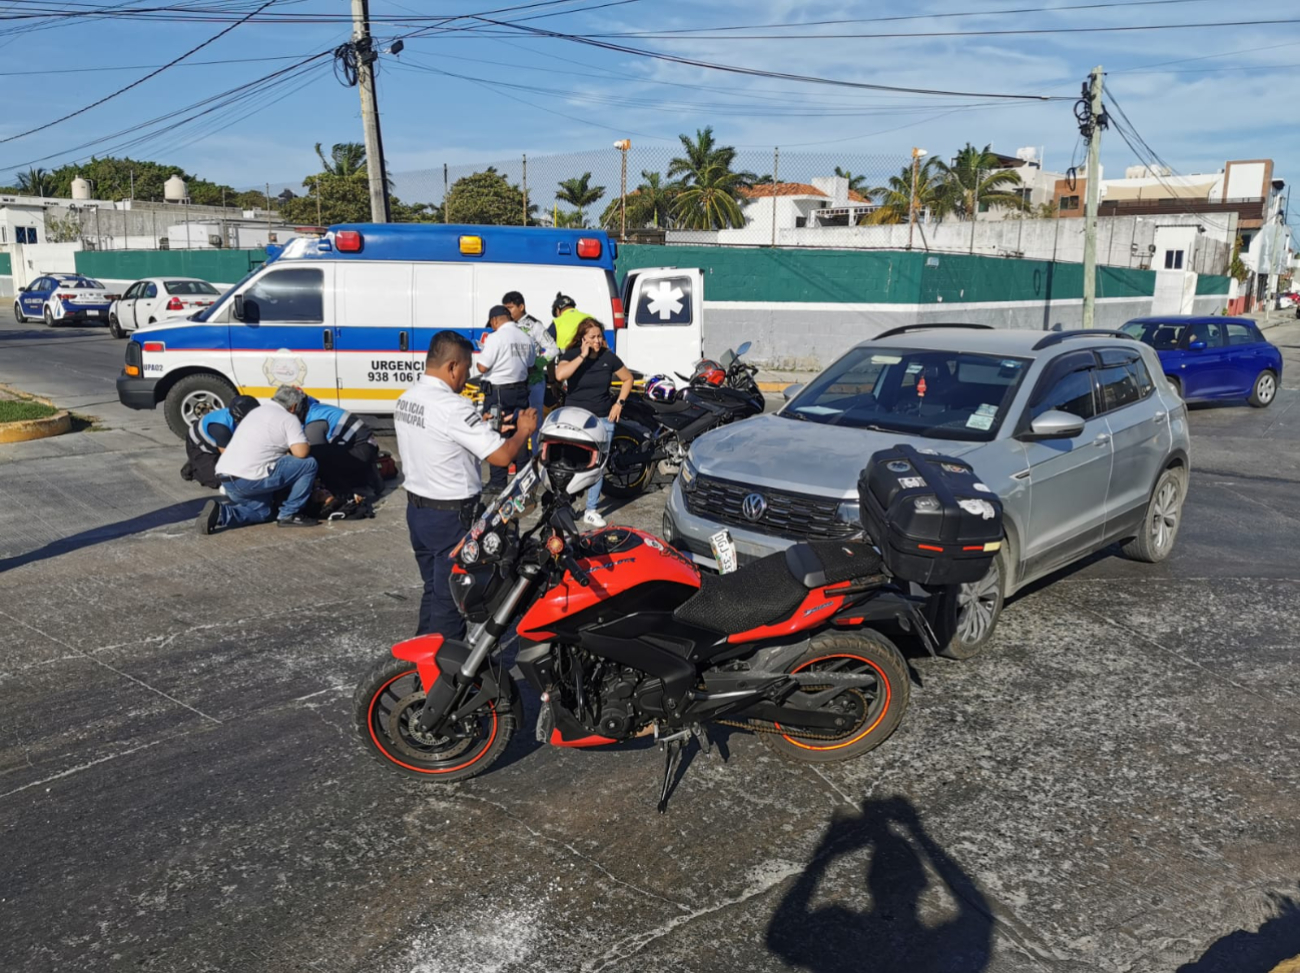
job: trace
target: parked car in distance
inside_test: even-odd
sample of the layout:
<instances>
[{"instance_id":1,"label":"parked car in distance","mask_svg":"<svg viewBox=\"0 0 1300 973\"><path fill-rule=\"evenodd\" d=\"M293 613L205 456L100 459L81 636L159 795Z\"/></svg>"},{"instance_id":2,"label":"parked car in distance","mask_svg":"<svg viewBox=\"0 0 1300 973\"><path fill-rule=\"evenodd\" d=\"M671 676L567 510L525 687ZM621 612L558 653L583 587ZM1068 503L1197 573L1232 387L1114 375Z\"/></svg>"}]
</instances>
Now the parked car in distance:
<instances>
[{"instance_id":1,"label":"parked car in distance","mask_svg":"<svg viewBox=\"0 0 1300 973\"><path fill-rule=\"evenodd\" d=\"M862 529L857 477L873 452L903 443L967 461L1004 504L1005 541L987 575L978 582L935 591L932 606L937 633L949 657L968 658L987 644L1006 598L1022 587L1117 541L1128 556L1151 563L1165 559L1173 548L1188 484L1190 447L1186 407L1163 378L1155 351L1115 331L1083 331L1047 333L956 325L896 328L853 348L806 386L788 390L789 401L777 412L730 425L697 438L671 491L664 518L664 537L703 567L715 567L710 538L726 530L739 561L761 557L803 540L852 537Z\"/></svg>"},{"instance_id":2,"label":"parked car in distance","mask_svg":"<svg viewBox=\"0 0 1300 973\"><path fill-rule=\"evenodd\" d=\"M100 322L108 319L110 307L116 295L108 293L102 283L97 280L77 274L56 273L42 275L21 289L15 300L13 307L15 318L21 324L33 318L43 318L47 326L65 323L84 322Z\"/></svg>"},{"instance_id":3,"label":"parked car in distance","mask_svg":"<svg viewBox=\"0 0 1300 973\"><path fill-rule=\"evenodd\" d=\"M1282 374L1282 358L1280 350L1263 338L1255 322L1249 319L1214 316L1153 316L1133 320L1123 326L1122 331L1156 350L1164 373L1185 401L1247 399L1253 407L1267 407L1275 398Z\"/></svg>"},{"instance_id":4,"label":"parked car in distance","mask_svg":"<svg viewBox=\"0 0 1300 973\"><path fill-rule=\"evenodd\" d=\"M123 338L127 332L167 319L182 317L212 305L223 293L209 282L200 279L180 277L156 277L133 282L114 303L109 314L109 330L115 338Z\"/></svg>"}]
</instances>

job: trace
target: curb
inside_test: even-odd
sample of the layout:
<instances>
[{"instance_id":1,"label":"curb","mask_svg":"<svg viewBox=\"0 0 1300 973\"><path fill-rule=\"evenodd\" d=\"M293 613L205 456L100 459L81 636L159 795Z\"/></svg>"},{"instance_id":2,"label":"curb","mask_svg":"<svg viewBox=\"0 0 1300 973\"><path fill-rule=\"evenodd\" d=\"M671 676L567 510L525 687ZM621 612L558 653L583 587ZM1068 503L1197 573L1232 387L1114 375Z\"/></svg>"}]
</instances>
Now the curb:
<instances>
[{"instance_id":1,"label":"curb","mask_svg":"<svg viewBox=\"0 0 1300 973\"><path fill-rule=\"evenodd\" d=\"M66 410L60 410L53 415L44 418L0 423L0 444L16 443L41 439L61 435L71 431L71 416ZM0 386L28 400L53 407L53 403L47 399L19 391L7 386Z\"/></svg>"}]
</instances>

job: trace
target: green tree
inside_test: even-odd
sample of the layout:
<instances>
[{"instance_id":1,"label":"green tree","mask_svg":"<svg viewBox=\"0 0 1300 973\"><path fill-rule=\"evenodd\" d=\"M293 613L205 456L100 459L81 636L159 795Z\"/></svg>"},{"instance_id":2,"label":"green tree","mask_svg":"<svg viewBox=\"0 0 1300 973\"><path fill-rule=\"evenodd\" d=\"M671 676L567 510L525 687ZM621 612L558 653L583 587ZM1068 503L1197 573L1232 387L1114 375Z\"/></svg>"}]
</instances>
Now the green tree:
<instances>
[{"instance_id":1,"label":"green tree","mask_svg":"<svg viewBox=\"0 0 1300 973\"><path fill-rule=\"evenodd\" d=\"M885 184L868 190L866 195L878 205L863 221L868 224L897 224L909 222L909 208L913 195L913 165L903 166L900 174L890 177ZM915 194L918 218L928 208L932 214L941 215L945 208L946 198L943 192L941 177L936 170L935 160L931 158L920 164L916 172L916 189Z\"/></svg>"},{"instance_id":2,"label":"green tree","mask_svg":"<svg viewBox=\"0 0 1300 973\"><path fill-rule=\"evenodd\" d=\"M627 225L633 228L652 227L672 228L675 200L682 187L676 182L666 182L661 173L642 170L643 182L626 197ZM600 226L608 230L620 229L622 224L621 199L617 197L610 202L601 216Z\"/></svg>"},{"instance_id":3,"label":"green tree","mask_svg":"<svg viewBox=\"0 0 1300 973\"><path fill-rule=\"evenodd\" d=\"M303 181L308 194L285 200L272 200L278 206L281 220L298 225L335 225L345 223L367 223L371 221L371 213L368 176L363 172L355 172L351 175L343 177L319 173L308 177ZM442 222L442 208L426 204L406 204L396 197L390 195L390 216L393 222ZM318 191L320 195L318 208L317 195Z\"/></svg>"},{"instance_id":4,"label":"green tree","mask_svg":"<svg viewBox=\"0 0 1300 973\"><path fill-rule=\"evenodd\" d=\"M519 186L510 184L493 166L487 169L459 179L451 186L444 204L449 220L456 223L494 225L519 225L524 222L524 198ZM531 203L528 208L529 224L537 207Z\"/></svg>"},{"instance_id":5,"label":"green tree","mask_svg":"<svg viewBox=\"0 0 1300 973\"><path fill-rule=\"evenodd\" d=\"M187 182L187 192L192 202L201 205L222 205L223 198L229 206L240 194L230 186L201 179L178 166L172 166L150 161L127 158L106 157L92 159L86 163L59 167L50 173L50 195L70 198L72 181L79 176L91 182L93 195L98 199L118 200L133 199L163 201L165 181L173 175L179 175Z\"/></svg>"},{"instance_id":6,"label":"green tree","mask_svg":"<svg viewBox=\"0 0 1300 973\"><path fill-rule=\"evenodd\" d=\"M692 229L715 229L744 225L742 190L758 181L752 173L732 170L736 154L735 147L717 145L711 126L697 131L694 139L684 134L678 135L685 154L672 160L667 173L669 178L680 177L680 190L674 199L674 217L680 227Z\"/></svg>"},{"instance_id":7,"label":"green tree","mask_svg":"<svg viewBox=\"0 0 1300 973\"><path fill-rule=\"evenodd\" d=\"M52 195L53 179L50 173L43 168L33 167L24 172L15 173L19 191L27 195L42 196Z\"/></svg>"},{"instance_id":8,"label":"green tree","mask_svg":"<svg viewBox=\"0 0 1300 973\"><path fill-rule=\"evenodd\" d=\"M586 210L604 196L605 186L590 186L591 172L586 172L580 177L560 181L556 199L575 207L578 220L576 227L586 227Z\"/></svg>"},{"instance_id":9,"label":"green tree","mask_svg":"<svg viewBox=\"0 0 1300 973\"><path fill-rule=\"evenodd\" d=\"M937 162L937 168L943 180L943 192L947 195L948 209L963 219L970 219L982 208L1000 208L1023 210L1026 204L1019 193L1008 191L1010 187L1021 186L1021 176L1015 170L1002 168L990 145L978 150L970 142L958 152L952 164Z\"/></svg>"},{"instance_id":10,"label":"green tree","mask_svg":"<svg viewBox=\"0 0 1300 973\"><path fill-rule=\"evenodd\" d=\"M366 172L366 150L362 143L347 142L333 144L329 159L322 152L322 143L315 143L315 151L322 164L322 170L326 175L345 177Z\"/></svg>"},{"instance_id":11,"label":"green tree","mask_svg":"<svg viewBox=\"0 0 1300 973\"><path fill-rule=\"evenodd\" d=\"M579 211L562 210L557 208L553 213L554 225L557 228L565 228L578 229L585 228L585 222L584 215Z\"/></svg>"},{"instance_id":12,"label":"green tree","mask_svg":"<svg viewBox=\"0 0 1300 973\"><path fill-rule=\"evenodd\" d=\"M855 174L848 170L841 169L841 167L837 166L833 169L836 177L845 178L848 182L848 191L866 194L867 178L865 175Z\"/></svg>"}]
</instances>

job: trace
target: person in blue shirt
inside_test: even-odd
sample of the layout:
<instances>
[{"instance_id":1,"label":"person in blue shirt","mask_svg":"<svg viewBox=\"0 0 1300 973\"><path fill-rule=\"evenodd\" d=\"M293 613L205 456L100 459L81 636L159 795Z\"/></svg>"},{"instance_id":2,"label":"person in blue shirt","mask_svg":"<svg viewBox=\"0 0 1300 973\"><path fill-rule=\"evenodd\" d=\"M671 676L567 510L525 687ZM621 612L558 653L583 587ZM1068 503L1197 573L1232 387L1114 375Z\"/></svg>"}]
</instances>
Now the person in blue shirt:
<instances>
[{"instance_id":1,"label":"person in blue shirt","mask_svg":"<svg viewBox=\"0 0 1300 973\"><path fill-rule=\"evenodd\" d=\"M341 501L362 497L365 490L377 496L382 490L382 479L378 471L378 444L370 427L362 420L346 410L308 397L304 429L310 448L310 455L318 461L318 475L328 491Z\"/></svg>"},{"instance_id":2,"label":"person in blue shirt","mask_svg":"<svg viewBox=\"0 0 1300 973\"><path fill-rule=\"evenodd\" d=\"M187 463L182 467L181 475L184 480L197 482L210 489L219 489L221 485L215 471L217 460L228 445L239 422L250 412L259 406L259 401L252 396L240 395L235 398L228 407L210 411L191 423L186 439Z\"/></svg>"}]
</instances>

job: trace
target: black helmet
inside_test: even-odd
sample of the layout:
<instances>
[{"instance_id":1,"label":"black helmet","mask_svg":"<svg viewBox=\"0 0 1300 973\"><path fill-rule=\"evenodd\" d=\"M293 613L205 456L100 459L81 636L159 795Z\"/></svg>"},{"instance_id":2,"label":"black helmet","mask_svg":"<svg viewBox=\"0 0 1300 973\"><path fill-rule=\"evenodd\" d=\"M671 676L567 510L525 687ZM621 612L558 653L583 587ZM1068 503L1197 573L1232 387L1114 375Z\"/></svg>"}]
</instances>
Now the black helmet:
<instances>
[{"instance_id":1,"label":"black helmet","mask_svg":"<svg viewBox=\"0 0 1300 973\"><path fill-rule=\"evenodd\" d=\"M570 297L558 291L556 297L552 305L552 318L558 317L564 310L576 307L576 302Z\"/></svg>"},{"instance_id":2,"label":"black helmet","mask_svg":"<svg viewBox=\"0 0 1300 973\"><path fill-rule=\"evenodd\" d=\"M229 410L232 417L236 423L241 422L247 415L251 411L259 406L260 402L254 397L246 395L239 395L230 403Z\"/></svg>"}]
</instances>

